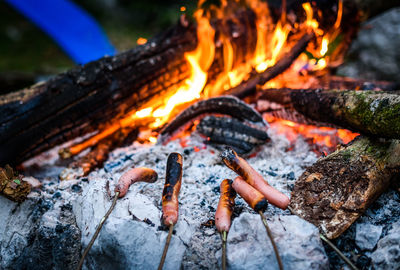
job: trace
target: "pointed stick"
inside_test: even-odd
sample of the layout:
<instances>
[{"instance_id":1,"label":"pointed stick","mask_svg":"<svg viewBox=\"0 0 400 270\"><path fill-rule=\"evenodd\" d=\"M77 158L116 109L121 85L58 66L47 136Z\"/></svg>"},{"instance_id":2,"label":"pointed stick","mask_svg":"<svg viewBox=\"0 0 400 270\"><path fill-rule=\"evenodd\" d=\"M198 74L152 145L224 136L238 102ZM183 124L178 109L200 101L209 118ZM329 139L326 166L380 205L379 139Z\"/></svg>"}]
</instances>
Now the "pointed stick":
<instances>
[{"instance_id":1,"label":"pointed stick","mask_svg":"<svg viewBox=\"0 0 400 270\"><path fill-rule=\"evenodd\" d=\"M130 186L131 185L136 182L141 182L154 183L158 178L157 173L152 169L147 168L143 167L137 167L139 168L134 168L126 172L122 175L118 181L118 183L115 188L115 194L111 205L109 209L105 215L101 220L91 240L86 248L78 265L77 270L80 270L82 267L85 259L87 255L99 234L105 222L108 218L115 207L118 198L121 198L125 196Z\"/></svg>"},{"instance_id":2,"label":"pointed stick","mask_svg":"<svg viewBox=\"0 0 400 270\"><path fill-rule=\"evenodd\" d=\"M116 192L113 200L111 205L109 209L105 215L101 220L91 240L85 250L82 256L78 265L77 270L80 270L82 267L85 259L87 255L95 241L103 226L105 222L108 218L115 206L119 195L119 192Z\"/></svg>"},{"instance_id":3,"label":"pointed stick","mask_svg":"<svg viewBox=\"0 0 400 270\"><path fill-rule=\"evenodd\" d=\"M226 270L226 245L227 237L227 233L228 232L224 231L221 233L222 243L222 270Z\"/></svg>"},{"instance_id":4,"label":"pointed stick","mask_svg":"<svg viewBox=\"0 0 400 270\"><path fill-rule=\"evenodd\" d=\"M263 223L265 227L269 238L273 247L276 256L277 262L278 260L279 269L282 270L284 269L283 266L279 253L278 249L275 242L271 231L267 223L267 221L262 211L260 209L259 213Z\"/></svg>"},{"instance_id":5,"label":"pointed stick","mask_svg":"<svg viewBox=\"0 0 400 270\"><path fill-rule=\"evenodd\" d=\"M165 260L168 250L169 246L172 236L174 225L172 222L169 226L169 231L168 235L164 248L160 263L158 267L158 270L162 270Z\"/></svg>"}]
</instances>

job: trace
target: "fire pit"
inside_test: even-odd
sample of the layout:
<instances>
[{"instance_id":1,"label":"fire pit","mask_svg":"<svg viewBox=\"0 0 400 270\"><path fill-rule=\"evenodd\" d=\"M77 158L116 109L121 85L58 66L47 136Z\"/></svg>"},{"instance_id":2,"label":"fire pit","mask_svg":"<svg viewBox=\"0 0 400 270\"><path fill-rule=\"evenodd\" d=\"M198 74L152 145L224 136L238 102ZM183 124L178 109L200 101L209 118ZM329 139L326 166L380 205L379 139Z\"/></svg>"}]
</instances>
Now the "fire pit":
<instances>
[{"instance_id":1,"label":"fire pit","mask_svg":"<svg viewBox=\"0 0 400 270\"><path fill-rule=\"evenodd\" d=\"M341 1L325 6L308 3L283 3L278 7L256 0L242 2L222 1L219 6L202 0L193 15L195 22L183 15L178 24L133 50L113 57L107 57L57 76L44 83L1 97L0 164L19 165L25 176L19 175L9 167L1 170L1 212L0 249L1 267L7 269L76 269L82 252L88 245L100 221L110 206L118 179L131 168L148 167L157 171L158 179L155 183L135 183L123 198L119 199L84 261L84 269L155 269L159 264L168 232L162 222L162 196L167 157L172 151L183 155L182 185L179 197L179 214L163 269L218 269L221 264L221 238L215 228L215 214L220 194L220 183L225 179L234 179L237 175L225 166L220 156L225 146L231 147L276 189L291 198L289 209L271 206L264 212L285 269L338 269L348 263L350 267L394 267L393 256L382 259L383 254L397 252L399 248L388 243L399 240L397 231L400 200L398 191L389 188L400 169L399 117L400 99L391 82L369 81L333 76L333 70L343 62L345 53L357 30L359 9L351 3ZM278 269L278 261L260 218L239 195L234 206L232 225L227 236L227 269ZM322 239L334 239L339 256Z\"/></svg>"}]
</instances>

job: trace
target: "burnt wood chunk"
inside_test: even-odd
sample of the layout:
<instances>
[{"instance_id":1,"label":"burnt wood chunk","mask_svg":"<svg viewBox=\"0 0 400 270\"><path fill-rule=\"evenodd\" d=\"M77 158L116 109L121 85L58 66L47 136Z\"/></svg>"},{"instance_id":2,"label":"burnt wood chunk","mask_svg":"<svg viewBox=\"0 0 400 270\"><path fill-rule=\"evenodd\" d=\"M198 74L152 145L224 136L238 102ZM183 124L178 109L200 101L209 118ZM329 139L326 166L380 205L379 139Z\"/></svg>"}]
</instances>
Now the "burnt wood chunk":
<instances>
[{"instance_id":1,"label":"burnt wood chunk","mask_svg":"<svg viewBox=\"0 0 400 270\"><path fill-rule=\"evenodd\" d=\"M290 205L296 214L317 226L331 239L340 236L387 188L399 171L400 167L400 140L380 140L364 137L358 137L350 144L319 160L305 171L296 182L292 194Z\"/></svg>"},{"instance_id":2,"label":"burnt wood chunk","mask_svg":"<svg viewBox=\"0 0 400 270\"><path fill-rule=\"evenodd\" d=\"M23 176L14 171L8 164L4 168L0 168L0 194L11 200L16 202L20 202L24 201L27 197L31 190L31 186L27 181L22 180Z\"/></svg>"},{"instance_id":3,"label":"burnt wood chunk","mask_svg":"<svg viewBox=\"0 0 400 270\"><path fill-rule=\"evenodd\" d=\"M178 131L188 123L198 118L199 116L207 114L217 114L228 115L243 121L248 121L263 126L267 126L261 115L251 107L244 102L233 96L222 96L220 97L212 98L195 103L179 114L168 124L161 130L158 141L160 143L165 143L174 133Z\"/></svg>"},{"instance_id":4,"label":"burnt wood chunk","mask_svg":"<svg viewBox=\"0 0 400 270\"><path fill-rule=\"evenodd\" d=\"M210 115L203 118L197 126L196 129L199 133L207 137L206 143L220 145L218 144L231 146L234 150L240 154L245 154L251 152L256 147L270 141L270 138L267 133L267 129L253 125L250 125L246 123L230 117L219 117Z\"/></svg>"},{"instance_id":5,"label":"burnt wood chunk","mask_svg":"<svg viewBox=\"0 0 400 270\"><path fill-rule=\"evenodd\" d=\"M269 89L264 91L260 94L259 99L265 99L283 105L287 108L293 109L307 117L315 121L332 124L341 127L357 132L377 137L382 137L396 139L400 139L400 96L397 91L388 92L380 91L331 90L323 90L301 89L296 90L290 89Z\"/></svg>"}]
</instances>

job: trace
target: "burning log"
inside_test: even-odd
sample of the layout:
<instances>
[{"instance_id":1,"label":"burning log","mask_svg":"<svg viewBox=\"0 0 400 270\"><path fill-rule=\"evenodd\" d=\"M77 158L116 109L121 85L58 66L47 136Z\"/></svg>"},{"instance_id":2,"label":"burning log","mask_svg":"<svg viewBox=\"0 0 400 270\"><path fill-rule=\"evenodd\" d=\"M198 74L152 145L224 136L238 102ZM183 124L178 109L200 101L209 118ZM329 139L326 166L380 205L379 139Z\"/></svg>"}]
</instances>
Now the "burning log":
<instances>
[{"instance_id":1,"label":"burning log","mask_svg":"<svg viewBox=\"0 0 400 270\"><path fill-rule=\"evenodd\" d=\"M245 82L242 83L238 86L229 90L227 94L233 95L239 97L244 97L254 93L257 85L263 85L267 82L283 72L290 67L294 60L304 51L308 44L316 35L312 32L311 33L307 33L293 46L291 50L280 58L275 65L271 67L266 69L265 71L254 76Z\"/></svg>"},{"instance_id":2,"label":"burning log","mask_svg":"<svg viewBox=\"0 0 400 270\"><path fill-rule=\"evenodd\" d=\"M270 141L266 128L262 128L249 125L234 118L210 116L205 116L196 127L196 130L203 135L207 137L205 143L212 144L219 144L231 146L234 150L240 154L245 154L251 152L256 147Z\"/></svg>"},{"instance_id":3,"label":"burning log","mask_svg":"<svg viewBox=\"0 0 400 270\"><path fill-rule=\"evenodd\" d=\"M400 171L400 140L387 140L359 137L350 144L319 160L305 171L296 182L292 194L290 206L296 214L317 226L330 239L340 236L386 189L395 175Z\"/></svg>"},{"instance_id":4,"label":"burning log","mask_svg":"<svg viewBox=\"0 0 400 270\"><path fill-rule=\"evenodd\" d=\"M0 167L0 194L4 196L13 201L20 202L24 201L31 190L31 185L27 182L21 179L23 176L17 173L7 164L4 169Z\"/></svg>"},{"instance_id":5,"label":"burning log","mask_svg":"<svg viewBox=\"0 0 400 270\"><path fill-rule=\"evenodd\" d=\"M278 103L289 109L293 109L307 117L318 122L331 124L357 132L379 137L398 139L400 138L400 95L393 92L373 91L359 91L349 90L345 91L335 90L308 90L304 89L300 90L284 89L271 89L263 91L258 98Z\"/></svg>"},{"instance_id":6,"label":"burning log","mask_svg":"<svg viewBox=\"0 0 400 270\"><path fill-rule=\"evenodd\" d=\"M40 83L26 89L0 96L0 164L12 163L16 164L66 141L88 133L106 128L116 122L120 118L130 113L135 113L137 109L146 104L158 99L160 95L168 96L180 86L191 75L184 53L195 50L197 43L196 26L183 18L177 25L151 39L145 44L127 52L111 57L106 57L56 76L44 83ZM238 44L245 44L237 47L236 54L244 56L250 54L254 51L257 34L254 26L255 17L254 12L248 9L242 9L235 12L235 17L223 23L219 20L212 20L211 23L218 33L222 31L235 36L232 40ZM214 63L208 71L210 80L223 70L221 66L222 50L216 50ZM236 31L227 31L227 25Z\"/></svg>"}]
</instances>

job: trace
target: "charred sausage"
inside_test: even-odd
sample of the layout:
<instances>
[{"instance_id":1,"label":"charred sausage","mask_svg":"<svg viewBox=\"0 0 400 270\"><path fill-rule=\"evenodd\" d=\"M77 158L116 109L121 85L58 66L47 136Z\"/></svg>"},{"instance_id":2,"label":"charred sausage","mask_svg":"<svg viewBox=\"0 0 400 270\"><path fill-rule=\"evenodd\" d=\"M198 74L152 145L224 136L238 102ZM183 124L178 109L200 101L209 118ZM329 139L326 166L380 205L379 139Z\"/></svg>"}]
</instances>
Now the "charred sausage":
<instances>
[{"instance_id":1,"label":"charred sausage","mask_svg":"<svg viewBox=\"0 0 400 270\"><path fill-rule=\"evenodd\" d=\"M215 215L215 224L219 232L224 232L222 231L228 232L230 228L231 224L231 218L233 211L235 203L236 192L232 186L232 180L226 179L221 182L220 189L220 194L221 192L220 198L217 209Z\"/></svg>"},{"instance_id":2,"label":"charred sausage","mask_svg":"<svg viewBox=\"0 0 400 270\"><path fill-rule=\"evenodd\" d=\"M131 169L123 174L120 178L115 188L115 192L119 192L119 193L118 197L121 198L125 196L130 186L131 185L136 182L143 181L141 182L153 183L158 179L158 175L153 169L142 167L137 167L139 168L135 168Z\"/></svg>"},{"instance_id":3,"label":"charred sausage","mask_svg":"<svg viewBox=\"0 0 400 270\"><path fill-rule=\"evenodd\" d=\"M257 212L266 210L268 206L268 202L262 194L253 187L250 185L245 181L244 181L242 177L238 176L239 177L236 177L232 185L232 186L235 190L248 204L251 208Z\"/></svg>"},{"instance_id":4,"label":"charred sausage","mask_svg":"<svg viewBox=\"0 0 400 270\"><path fill-rule=\"evenodd\" d=\"M181 185L182 173L182 156L178 153L171 153L168 157L167 163L165 184L163 189L162 206L163 214L162 218L164 225L168 226L172 224L176 224L178 217L178 212L179 208L178 203L178 198Z\"/></svg>"},{"instance_id":5,"label":"charred sausage","mask_svg":"<svg viewBox=\"0 0 400 270\"><path fill-rule=\"evenodd\" d=\"M268 184L266 180L256 171L242 158L237 155L235 151L231 148L226 148L221 155L222 159L226 166L234 171L240 176L249 184L259 191L270 203L284 210L288 207L290 201L288 197Z\"/></svg>"}]
</instances>

